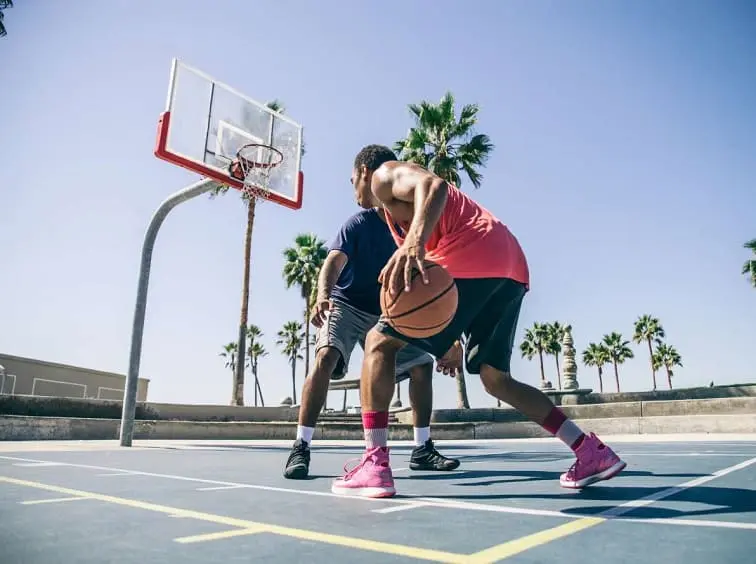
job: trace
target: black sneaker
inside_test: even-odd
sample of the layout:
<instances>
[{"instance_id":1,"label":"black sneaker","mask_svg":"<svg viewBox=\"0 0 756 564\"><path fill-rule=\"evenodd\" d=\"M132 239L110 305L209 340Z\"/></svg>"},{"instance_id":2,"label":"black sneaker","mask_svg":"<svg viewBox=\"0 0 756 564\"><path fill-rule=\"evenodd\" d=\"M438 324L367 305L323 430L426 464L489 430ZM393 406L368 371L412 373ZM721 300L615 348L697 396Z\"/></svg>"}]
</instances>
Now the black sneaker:
<instances>
[{"instance_id":1,"label":"black sneaker","mask_svg":"<svg viewBox=\"0 0 756 564\"><path fill-rule=\"evenodd\" d=\"M309 471L310 455L310 451L308 443L301 439L295 441L285 467L284 476L289 479L303 479L307 478Z\"/></svg>"},{"instance_id":2,"label":"black sneaker","mask_svg":"<svg viewBox=\"0 0 756 564\"><path fill-rule=\"evenodd\" d=\"M435 448L431 438L423 446L415 447L412 452L409 467L413 470L426 470L447 471L456 469L460 464L459 460L447 458L439 453Z\"/></svg>"}]
</instances>

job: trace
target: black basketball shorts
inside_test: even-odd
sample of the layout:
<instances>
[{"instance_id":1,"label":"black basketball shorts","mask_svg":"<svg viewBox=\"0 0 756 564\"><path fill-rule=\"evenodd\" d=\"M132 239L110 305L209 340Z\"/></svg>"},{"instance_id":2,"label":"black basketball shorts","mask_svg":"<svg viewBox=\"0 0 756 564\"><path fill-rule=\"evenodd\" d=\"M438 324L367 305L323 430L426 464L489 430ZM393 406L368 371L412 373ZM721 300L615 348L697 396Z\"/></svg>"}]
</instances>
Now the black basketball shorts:
<instances>
[{"instance_id":1,"label":"black basketball shorts","mask_svg":"<svg viewBox=\"0 0 756 564\"><path fill-rule=\"evenodd\" d=\"M510 372L510 364L522 301L527 291L525 284L506 278L482 278L480 279L455 279L458 291L458 308L450 324L439 333L429 338L409 338L395 331L382 317L376 326L377 330L423 350L440 359L461 336L465 339L465 363L468 373L479 374L481 364L486 364L504 372Z\"/></svg>"}]
</instances>

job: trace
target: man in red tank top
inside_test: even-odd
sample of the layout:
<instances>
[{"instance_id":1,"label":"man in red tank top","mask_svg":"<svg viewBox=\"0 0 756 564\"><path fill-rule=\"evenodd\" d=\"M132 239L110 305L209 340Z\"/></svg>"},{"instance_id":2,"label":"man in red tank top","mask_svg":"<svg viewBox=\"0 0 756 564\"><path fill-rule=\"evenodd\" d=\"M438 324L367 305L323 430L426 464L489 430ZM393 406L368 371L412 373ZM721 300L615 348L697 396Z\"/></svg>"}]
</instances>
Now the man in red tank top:
<instances>
[{"instance_id":1,"label":"man in red tank top","mask_svg":"<svg viewBox=\"0 0 756 564\"><path fill-rule=\"evenodd\" d=\"M512 406L566 444L576 454L576 461L560 478L561 486L579 488L614 477L627 465L593 434L585 435L542 391L514 379L510 371L510 362L521 304L530 284L527 260L517 240L505 225L479 204L436 175L417 165L399 161L387 146L369 145L361 150L355 158L352 179L358 204L362 207L383 206L387 222L398 247L380 274L379 281L394 292L410 290L409 282L413 269L419 270L427 283L422 261L429 259L441 265L454 277L458 292L458 308L449 326L428 339L406 338L381 320L367 335L362 370L361 397L362 416L367 448L360 464L332 485L332 492L344 495L371 497L387 497L395 494L387 444L388 410L393 393L395 359L398 351L411 344L436 356L438 365L444 370L457 370L462 361L458 339L462 337L465 343L465 364L469 373L479 374L484 387L489 394Z\"/></svg>"}]
</instances>

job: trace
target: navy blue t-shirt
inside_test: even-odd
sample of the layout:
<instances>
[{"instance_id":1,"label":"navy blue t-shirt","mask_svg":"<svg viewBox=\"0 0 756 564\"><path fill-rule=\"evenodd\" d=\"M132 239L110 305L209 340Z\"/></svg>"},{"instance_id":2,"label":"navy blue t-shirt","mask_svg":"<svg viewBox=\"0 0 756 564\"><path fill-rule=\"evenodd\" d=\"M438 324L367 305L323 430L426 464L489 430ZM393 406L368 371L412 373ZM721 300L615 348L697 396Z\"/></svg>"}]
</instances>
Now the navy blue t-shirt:
<instances>
[{"instance_id":1,"label":"navy blue t-shirt","mask_svg":"<svg viewBox=\"0 0 756 564\"><path fill-rule=\"evenodd\" d=\"M381 218L376 208L361 211L349 218L342 226L330 245L329 250L338 250L347 254L348 260L333 289L331 297L367 313L380 315L380 285L377 280L380 272L397 248L387 225Z\"/></svg>"}]
</instances>

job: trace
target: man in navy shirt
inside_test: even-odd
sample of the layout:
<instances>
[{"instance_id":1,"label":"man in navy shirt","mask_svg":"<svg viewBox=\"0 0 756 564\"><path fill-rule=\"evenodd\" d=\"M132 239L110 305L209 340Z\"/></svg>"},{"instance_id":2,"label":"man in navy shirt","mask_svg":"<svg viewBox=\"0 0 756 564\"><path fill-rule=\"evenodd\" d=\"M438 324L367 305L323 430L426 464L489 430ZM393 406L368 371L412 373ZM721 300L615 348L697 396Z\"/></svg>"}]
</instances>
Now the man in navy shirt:
<instances>
[{"instance_id":1,"label":"man in navy shirt","mask_svg":"<svg viewBox=\"0 0 756 564\"><path fill-rule=\"evenodd\" d=\"M381 313L379 273L396 250L396 245L391 235L382 209L372 208L357 212L344 223L330 246L328 254L319 275L317 297L311 321L318 329L313 367L303 386L296 440L286 464L284 476L291 479L304 479L309 475L310 446L318 416L325 402L330 379L343 378L349 365L350 356L356 344L364 345L366 333L377 323ZM430 421L432 409L432 377L433 357L418 348L407 346L398 353L395 372L397 382L410 378L409 396L413 412L415 447L412 452L409 467L414 470L451 470L459 466L459 461L445 457L436 450L430 437Z\"/></svg>"}]
</instances>

